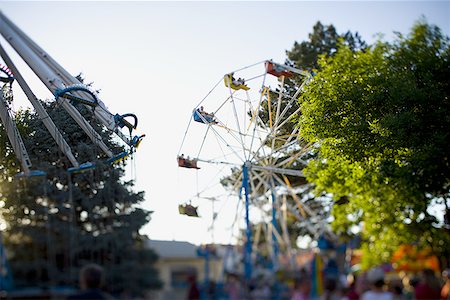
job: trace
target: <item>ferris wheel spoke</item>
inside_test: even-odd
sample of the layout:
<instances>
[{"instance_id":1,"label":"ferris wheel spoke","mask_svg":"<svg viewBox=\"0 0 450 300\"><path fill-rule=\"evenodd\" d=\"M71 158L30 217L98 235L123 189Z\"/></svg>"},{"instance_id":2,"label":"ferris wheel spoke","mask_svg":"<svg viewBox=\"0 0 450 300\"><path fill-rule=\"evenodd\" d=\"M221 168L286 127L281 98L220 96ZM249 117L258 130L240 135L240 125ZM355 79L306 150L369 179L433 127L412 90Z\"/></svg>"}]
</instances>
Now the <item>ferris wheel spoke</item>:
<instances>
[{"instance_id":1,"label":"ferris wheel spoke","mask_svg":"<svg viewBox=\"0 0 450 300\"><path fill-rule=\"evenodd\" d=\"M261 101L262 96L260 96L260 100L259 100L257 105L255 109L253 109L251 101L249 103L249 108L252 113L250 121L248 126L247 127L247 133L249 132L253 124L253 122L255 122L253 128L254 132L257 128L257 126L256 121L259 116L259 112ZM251 147L250 148L251 150Z\"/></svg>"},{"instance_id":2,"label":"ferris wheel spoke","mask_svg":"<svg viewBox=\"0 0 450 300\"><path fill-rule=\"evenodd\" d=\"M237 130L231 128L225 125L224 123L220 122L216 125L215 126L223 129L233 137L236 142L241 143L241 138L239 138L235 135L237 134L241 137L247 135L243 134Z\"/></svg>"},{"instance_id":3,"label":"ferris wheel spoke","mask_svg":"<svg viewBox=\"0 0 450 300\"><path fill-rule=\"evenodd\" d=\"M262 187L263 186L267 189L265 190L270 190L270 186L267 183L267 179L266 179L257 172L251 170L252 177L255 177L258 181L258 183L255 187L254 185L252 195L255 199L258 194L258 192ZM261 195L264 194L263 192ZM253 183L253 180L252 181Z\"/></svg>"},{"instance_id":4,"label":"ferris wheel spoke","mask_svg":"<svg viewBox=\"0 0 450 300\"><path fill-rule=\"evenodd\" d=\"M298 161L302 163L305 167L307 164L307 162L299 158L309 149L305 147L306 148L302 148L302 150L298 152L294 155L286 159L275 165L275 167L286 166L290 166L293 162Z\"/></svg>"},{"instance_id":5,"label":"ferris wheel spoke","mask_svg":"<svg viewBox=\"0 0 450 300\"><path fill-rule=\"evenodd\" d=\"M298 220L296 221L304 222L308 231L315 236L317 234L317 230L310 224L312 223L305 221L307 220L307 216L303 215L301 212L300 213L298 208L296 205L295 207L286 200L288 199L285 199L285 201L284 205L285 205L287 210Z\"/></svg>"},{"instance_id":6,"label":"ferris wheel spoke","mask_svg":"<svg viewBox=\"0 0 450 300\"><path fill-rule=\"evenodd\" d=\"M216 158L212 158L212 160L217 160L219 158L226 159L233 154L234 154L235 150L233 150L233 152L226 154L222 146L222 143L218 135L214 135L217 141L217 143L223 155ZM228 148L233 147L230 145L226 147Z\"/></svg>"},{"instance_id":7,"label":"ferris wheel spoke","mask_svg":"<svg viewBox=\"0 0 450 300\"><path fill-rule=\"evenodd\" d=\"M204 135L200 148L197 154L197 157L199 157L203 148L205 141L207 137L208 132L210 128L210 126L208 126Z\"/></svg>"},{"instance_id":8,"label":"ferris wheel spoke","mask_svg":"<svg viewBox=\"0 0 450 300\"><path fill-rule=\"evenodd\" d=\"M295 116L300 112L301 108L300 107L296 109L296 111L286 118L282 123L277 126L276 126L275 130L278 130L288 122Z\"/></svg>"},{"instance_id":9,"label":"ferris wheel spoke","mask_svg":"<svg viewBox=\"0 0 450 300\"><path fill-rule=\"evenodd\" d=\"M212 128L212 126L211 125L212 130L220 140L224 143L241 162L244 163L244 161L240 155L234 149L220 134L216 129Z\"/></svg>"},{"instance_id":10,"label":"ferris wheel spoke","mask_svg":"<svg viewBox=\"0 0 450 300\"><path fill-rule=\"evenodd\" d=\"M253 67L265 62L267 60L263 60L245 67L235 70L229 73L234 73L242 71Z\"/></svg>"},{"instance_id":11,"label":"ferris wheel spoke","mask_svg":"<svg viewBox=\"0 0 450 300\"><path fill-rule=\"evenodd\" d=\"M269 138L269 135L267 135L263 138L260 138L261 143L260 144L257 149L252 152L253 154L253 156L249 159L251 160L259 158L257 156L260 151L262 151L265 157L268 157L268 154L267 156L264 150L264 147L267 147L266 144Z\"/></svg>"},{"instance_id":12,"label":"ferris wheel spoke","mask_svg":"<svg viewBox=\"0 0 450 300\"><path fill-rule=\"evenodd\" d=\"M258 133L258 139L261 144L257 150L258 151L253 153L251 160L256 160L257 163L261 163L265 165L269 165L270 164L270 160L269 153L267 153L267 148L269 148L265 145L263 145L267 142L268 138L267 135L263 137L261 137Z\"/></svg>"},{"instance_id":13,"label":"ferris wheel spoke","mask_svg":"<svg viewBox=\"0 0 450 300\"><path fill-rule=\"evenodd\" d=\"M197 158L197 161L202 162L204 162L210 164L216 164L232 166L240 166L240 164L228 162L229 161L222 161L211 159L205 159Z\"/></svg>"},{"instance_id":14,"label":"ferris wheel spoke","mask_svg":"<svg viewBox=\"0 0 450 300\"><path fill-rule=\"evenodd\" d=\"M291 156L286 159L275 165L275 167L280 167L282 166L289 167L293 162L298 161L299 157L304 153L300 151L293 155ZM306 163L302 161L303 164L306 165Z\"/></svg>"},{"instance_id":15,"label":"ferris wheel spoke","mask_svg":"<svg viewBox=\"0 0 450 300\"><path fill-rule=\"evenodd\" d=\"M238 238L239 237L235 237L235 230L237 223L237 221L241 214L243 213L244 205L240 206L241 201L237 201L236 209L235 212L235 216L233 221L229 229L230 229L231 234L230 241L234 236L237 240Z\"/></svg>"},{"instance_id":16,"label":"ferris wheel spoke","mask_svg":"<svg viewBox=\"0 0 450 300\"><path fill-rule=\"evenodd\" d=\"M257 246L259 242L261 234L263 222L261 222L257 224L256 232L255 233L255 237L254 237L252 246L253 252L254 253L256 252Z\"/></svg>"},{"instance_id":17,"label":"ferris wheel spoke","mask_svg":"<svg viewBox=\"0 0 450 300\"><path fill-rule=\"evenodd\" d=\"M261 187L263 182L264 182L260 176L251 170L250 171L250 172L252 180L250 180L251 190L251 198L254 199L258 197L258 192ZM255 185L255 181L257 179L259 180L257 184L258 185ZM256 179L255 178L256 176Z\"/></svg>"},{"instance_id":18,"label":"ferris wheel spoke","mask_svg":"<svg viewBox=\"0 0 450 300\"><path fill-rule=\"evenodd\" d=\"M288 109L283 110L283 115L280 115L282 105L284 82L285 77L283 76L282 75L280 86L279 84L278 99L276 107L275 119L273 123L273 126L271 126L271 151L270 156L272 163L275 158L274 156L276 139L276 138L278 134L278 131L281 126L279 126L280 121L283 124L292 117L292 115L288 117L285 121L282 121L284 114L287 110ZM268 91L268 95L270 95L270 91ZM291 104L289 103L290 104L285 107L287 108ZM271 107L270 103L269 104Z\"/></svg>"},{"instance_id":19,"label":"ferris wheel spoke","mask_svg":"<svg viewBox=\"0 0 450 300\"><path fill-rule=\"evenodd\" d=\"M246 151L245 147L245 144L242 136L242 132L238 116L234 99L233 98L231 94L231 101L234 115L237 128L237 129L239 133L240 142L243 150L243 154L246 161L247 159ZM231 91L231 86L230 88L230 93Z\"/></svg>"},{"instance_id":20,"label":"ferris wheel spoke","mask_svg":"<svg viewBox=\"0 0 450 300\"><path fill-rule=\"evenodd\" d=\"M292 143L292 138L300 138L300 135L296 133L295 132L297 128L295 128L293 132L294 133L288 134L277 136L277 139L281 141L284 141L285 145L289 143ZM282 147L284 147L283 145Z\"/></svg>"},{"instance_id":21,"label":"ferris wheel spoke","mask_svg":"<svg viewBox=\"0 0 450 300\"><path fill-rule=\"evenodd\" d=\"M274 173L274 177L276 181L277 181L287 189L291 195L297 205L298 208L302 215L306 218L307 214L314 215L314 213L305 205L304 204L297 195L297 194L292 187L288 179L285 175L282 175L282 176L284 180L280 180L282 179Z\"/></svg>"},{"instance_id":22,"label":"ferris wheel spoke","mask_svg":"<svg viewBox=\"0 0 450 300\"><path fill-rule=\"evenodd\" d=\"M288 190L291 194L292 198L296 201L297 207L300 211L304 219L308 219L307 218L306 212L309 216L316 218L315 219L319 220L319 224L324 227L324 231L325 229L329 235L330 234L334 239L336 236L329 227L328 223L326 223L326 220L322 217L318 216L314 211L310 209L308 205L298 197L296 192L295 192L286 176L282 175L285 183ZM275 176L275 179L281 183L283 183L283 181L277 176ZM310 223L309 226L311 227Z\"/></svg>"},{"instance_id":23,"label":"ferris wheel spoke","mask_svg":"<svg viewBox=\"0 0 450 300\"><path fill-rule=\"evenodd\" d=\"M200 194L202 194L208 190L212 189L215 185L216 186L220 185L220 181L218 184L217 179L219 176L227 166L228 165L222 165L219 169L214 176L213 175L205 186L201 191L197 191L195 195L200 198ZM192 196L191 198L193 198Z\"/></svg>"},{"instance_id":24,"label":"ferris wheel spoke","mask_svg":"<svg viewBox=\"0 0 450 300\"><path fill-rule=\"evenodd\" d=\"M297 142L297 141L294 140L289 143L286 143L280 147L274 149L273 155L274 154L281 154L290 147L295 146ZM284 138L274 138L275 141L278 141L285 142Z\"/></svg>"},{"instance_id":25,"label":"ferris wheel spoke","mask_svg":"<svg viewBox=\"0 0 450 300\"><path fill-rule=\"evenodd\" d=\"M267 95L268 106L269 120L269 127L271 131L273 127L272 112L272 108L271 101L270 92L269 88L265 87L263 91L263 93L266 93Z\"/></svg>"},{"instance_id":26,"label":"ferris wheel spoke","mask_svg":"<svg viewBox=\"0 0 450 300\"><path fill-rule=\"evenodd\" d=\"M306 217L302 217L294 207L287 202L287 207L290 212L296 217L296 219L304 224L307 230L316 238L319 236L318 231L318 230L311 225L311 223L306 221L307 219Z\"/></svg>"},{"instance_id":27,"label":"ferris wheel spoke","mask_svg":"<svg viewBox=\"0 0 450 300\"><path fill-rule=\"evenodd\" d=\"M290 142L291 142L294 137L297 138L299 137L299 134L296 133L300 130L299 129L298 127L294 127L294 128L290 135L286 141L285 144L289 143Z\"/></svg>"},{"instance_id":28,"label":"ferris wheel spoke","mask_svg":"<svg viewBox=\"0 0 450 300\"><path fill-rule=\"evenodd\" d=\"M265 171L269 171L275 173L286 175L289 175L303 177L304 175L303 171L290 169L277 168L269 166L252 166L253 169L258 170Z\"/></svg>"},{"instance_id":29,"label":"ferris wheel spoke","mask_svg":"<svg viewBox=\"0 0 450 300\"><path fill-rule=\"evenodd\" d=\"M287 199L286 194L283 194L282 197L282 201L280 209L281 222L281 226L283 238L286 244L286 245L290 246L290 239L288 238L287 223Z\"/></svg>"},{"instance_id":30,"label":"ferris wheel spoke","mask_svg":"<svg viewBox=\"0 0 450 300\"><path fill-rule=\"evenodd\" d=\"M277 125L280 119L280 113L281 109L283 92L284 84L284 76L282 76L282 80L280 86L280 90L278 98L276 113L274 127L277 128Z\"/></svg>"},{"instance_id":31,"label":"ferris wheel spoke","mask_svg":"<svg viewBox=\"0 0 450 300\"><path fill-rule=\"evenodd\" d=\"M230 96L223 101L221 105L214 111L214 115L218 115L217 114L225 105L232 97L234 95L234 91L232 91Z\"/></svg>"},{"instance_id":32,"label":"ferris wheel spoke","mask_svg":"<svg viewBox=\"0 0 450 300\"><path fill-rule=\"evenodd\" d=\"M242 134L238 131L232 129L228 127L222 123L218 124L220 125L215 125L226 130L229 135L239 144L239 147L244 147L245 150L245 144L242 139ZM224 141L228 146L228 144L224 138L222 137L218 131L214 130L217 134L219 136L220 136L222 141ZM240 138L238 138L235 134L235 133L239 134ZM245 152L246 151L242 152L245 153Z\"/></svg>"},{"instance_id":33,"label":"ferris wheel spoke","mask_svg":"<svg viewBox=\"0 0 450 300\"><path fill-rule=\"evenodd\" d=\"M189 128L193 119L191 116L189 119L188 125L186 129L185 133L183 137L182 142L179 149L178 154L178 155L180 154L184 144Z\"/></svg>"},{"instance_id":34,"label":"ferris wheel spoke","mask_svg":"<svg viewBox=\"0 0 450 300\"><path fill-rule=\"evenodd\" d=\"M292 255L293 251L292 250L292 246L287 227L287 202L286 195L283 195L282 201L283 201L282 207L283 207L281 212L282 219L281 223L282 235L286 245L287 251L290 255L289 256L289 261L292 267L295 267L295 262Z\"/></svg>"},{"instance_id":35,"label":"ferris wheel spoke","mask_svg":"<svg viewBox=\"0 0 450 300\"><path fill-rule=\"evenodd\" d=\"M285 247L286 245L286 243L279 231L279 230L272 225L272 223L269 223L269 224L271 227L273 233L275 237L276 241L273 242L277 242L281 245Z\"/></svg>"},{"instance_id":36,"label":"ferris wheel spoke","mask_svg":"<svg viewBox=\"0 0 450 300\"><path fill-rule=\"evenodd\" d=\"M256 134L258 131L258 126L261 126L265 133L269 132L270 130L265 124L265 123L261 118L259 114L259 110L261 106L262 101L264 100L265 89L264 87L262 91L261 91L259 99L258 104L252 116L252 120L254 121L252 138L250 144L250 152L252 152L253 147L255 140ZM261 146L266 142L264 141L265 142L261 142L259 148L255 151L253 152L257 152L259 151ZM269 113L271 110L270 105L268 105ZM261 137L258 135L259 136L259 140L261 141ZM264 79L265 81L265 76Z\"/></svg>"},{"instance_id":37,"label":"ferris wheel spoke","mask_svg":"<svg viewBox=\"0 0 450 300\"><path fill-rule=\"evenodd\" d=\"M208 97L217 87L222 81L222 77L214 86L206 95L196 106L197 107L199 107Z\"/></svg>"},{"instance_id":38,"label":"ferris wheel spoke","mask_svg":"<svg viewBox=\"0 0 450 300\"><path fill-rule=\"evenodd\" d=\"M278 130L284 126L292 117L297 115L300 111L300 107L295 110L295 112L291 114L287 117L286 118L285 117L286 114L292 106L292 103L296 101L295 99L291 99L287 104L281 113L280 116L279 120L282 120L282 124L278 122L275 126L275 130ZM283 119L284 117L285 119L284 120Z\"/></svg>"},{"instance_id":39,"label":"ferris wheel spoke","mask_svg":"<svg viewBox=\"0 0 450 300\"><path fill-rule=\"evenodd\" d=\"M242 185L243 174L244 173L240 172L231 189L231 191L235 191L238 195L239 197L239 201L241 201Z\"/></svg>"},{"instance_id":40,"label":"ferris wheel spoke","mask_svg":"<svg viewBox=\"0 0 450 300\"><path fill-rule=\"evenodd\" d=\"M217 144L218 144L223 156L221 157L225 159L227 158L227 155L226 155L221 143L220 142L217 136L215 135L214 135L217 142Z\"/></svg>"}]
</instances>

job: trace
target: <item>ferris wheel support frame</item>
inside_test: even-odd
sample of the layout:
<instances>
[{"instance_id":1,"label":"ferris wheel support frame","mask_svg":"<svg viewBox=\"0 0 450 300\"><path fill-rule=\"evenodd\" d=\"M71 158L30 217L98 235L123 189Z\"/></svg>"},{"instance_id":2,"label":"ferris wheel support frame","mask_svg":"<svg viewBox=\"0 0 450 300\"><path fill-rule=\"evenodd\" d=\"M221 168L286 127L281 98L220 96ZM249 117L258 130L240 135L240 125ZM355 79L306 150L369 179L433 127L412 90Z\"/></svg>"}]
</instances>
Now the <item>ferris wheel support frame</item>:
<instances>
[{"instance_id":1,"label":"ferris wheel support frame","mask_svg":"<svg viewBox=\"0 0 450 300\"><path fill-rule=\"evenodd\" d=\"M271 239L273 255L272 260L272 271L274 271L275 272L278 268L278 264L279 248L277 243L276 242L276 233L278 229L277 218L276 219L277 209L276 205L277 203L276 196L274 190L274 183L273 176L270 180L271 187L272 215L272 224L271 222L272 228Z\"/></svg>"},{"instance_id":2,"label":"ferris wheel support frame","mask_svg":"<svg viewBox=\"0 0 450 300\"><path fill-rule=\"evenodd\" d=\"M253 168L250 161L248 161L242 165L242 183L240 195L242 194L242 189L244 190L245 204L246 239L244 257L244 272L246 282L251 281L253 269L252 256L252 236L250 220L250 214L249 210L250 202L251 189L249 183L249 176L248 174L249 168ZM278 268L278 259L279 251L278 244L275 242L277 238L276 236L277 224L277 220L276 216L277 212L276 203L277 203L276 196L274 190L274 180L272 175L271 180L271 202L272 206L271 217L272 234L271 232L272 254L272 264L271 268L274 273ZM267 171L269 169L263 168Z\"/></svg>"},{"instance_id":3,"label":"ferris wheel support frame","mask_svg":"<svg viewBox=\"0 0 450 300\"><path fill-rule=\"evenodd\" d=\"M249 182L248 169L250 162L247 161L242 168L243 175L241 191L244 189L245 203L245 211L246 233L246 241L244 257L245 277L246 282L250 282L252 275L252 235L250 226L249 213L249 201L250 189Z\"/></svg>"}]
</instances>

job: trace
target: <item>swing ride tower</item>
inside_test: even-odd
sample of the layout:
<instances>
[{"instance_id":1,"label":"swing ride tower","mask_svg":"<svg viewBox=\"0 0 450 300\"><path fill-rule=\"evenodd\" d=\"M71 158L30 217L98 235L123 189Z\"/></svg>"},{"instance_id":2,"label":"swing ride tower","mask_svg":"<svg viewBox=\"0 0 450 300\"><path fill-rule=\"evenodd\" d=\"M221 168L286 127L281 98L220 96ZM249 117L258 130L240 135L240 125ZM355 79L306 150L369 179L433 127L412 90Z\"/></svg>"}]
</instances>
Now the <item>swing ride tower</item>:
<instances>
[{"instance_id":1,"label":"swing ride tower","mask_svg":"<svg viewBox=\"0 0 450 300\"><path fill-rule=\"evenodd\" d=\"M89 138L94 145L103 152L106 164L112 164L125 159L134 153L145 135L134 135L139 121L133 113L114 114L109 111L96 92L73 76L1 12L0 13L0 33L4 39L15 52L51 93L58 105L64 109ZM16 177L29 178L39 176L43 179L47 172L40 170L35 170L20 133L16 126L11 108L13 97L13 84L17 83L22 90L58 147L61 153L66 156L69 164L66 168L70 190L72 174L79 173L96 168L95 163L78 161L78 155L73 150L32 89L13 60L8 53L7 49L0 44L0 55L5 65L0 67L0 83L2 87L0 94L0 119L22 170ZM94 117L93 120L103 128L114 134L124 145L125 151L118 153L109 148L89 122L77 108L81 106L87 107ZM0 282L4 283L10 274L4 272L7 261L0 238ZM5 288L1 283L0 288Z\"/></svg>"},{"instance_id":2,"label":"swing ride tower","mask_svg":"<svg viewBox=\"0 0 450 300\"><path fill-rule=\"evenodd\" d=\"M144 136L133 135L133 131L137 126L137 117L133 114L114 114L109 111L96 93L73 76L59 64L4 15L0 11L0 33L4 38L54 96L56 101L62 106L90 138L93 144L100 148L108 158L108 161L113 162L124 158L133 152ZM69 145L65 140L32 91L2 46L0 44L0 54L13 75L40 117L62 152L68 158L72 165L72 171L94 166L88 163L81 163L76 160ZM106 128L117 135L130 149L124 153L114 153L102 140L100 136L73 105L83 105L91 109L97 120ZM31 165L23 148L18 132L14 134L7 133L12 143L20 146L14 147L15 152L21 162L24 172L29 174L28 170ZM125 134L121 129L125 127L129 130L129 135ZM131 116L133 123L129 122Z\"/></svg>"}]
</instances>

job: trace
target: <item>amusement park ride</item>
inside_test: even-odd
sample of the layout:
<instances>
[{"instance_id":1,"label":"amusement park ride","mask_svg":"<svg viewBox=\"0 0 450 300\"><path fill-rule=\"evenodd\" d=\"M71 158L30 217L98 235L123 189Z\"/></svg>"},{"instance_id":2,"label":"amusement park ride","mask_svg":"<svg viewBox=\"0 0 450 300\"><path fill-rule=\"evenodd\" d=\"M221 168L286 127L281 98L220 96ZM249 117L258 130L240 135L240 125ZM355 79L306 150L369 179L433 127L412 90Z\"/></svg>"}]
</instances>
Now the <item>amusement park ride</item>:
<instances>
[{"instance_id":1,"label":"amusement park ride","mask_svg":"<svg viewBox=\"0 0 450 300\"><path fill-rule=\"evenodd\" d=\"M244 274L248 281L252 276L252 271L256 258L257 244L264 229L269 243L269 251L272 262L272 270L277 271L280 249L284 249L286 256L293 261L292 248L287 226L288 218L293 216L298 224L307 229L311 235L317 239L322 236L335 237L327 225L327 216L319 216L315 210L310 208L302 196L305 192L307 184L302 170L306 165L313 146L302 139L299 133L299 127L293 123L300 110L298 99L305 87L313 78L313 73L267 60L226 74L199 103L194 109L183 139L177 159L179 167L188 168L201 173L210 166L222 166L228 172L220 174L220 181L228 192L243 198L245 209L245 225ZM197 217L197 208L190 201L180 205L180 214ZM252 235L252 223L261 225L266 228L257 227L254 239ZM253 207L259 210L259 217L249 215ZM204 198L198 190L193 198Z\"/></svg>"},{"instance_id":2,"label":"amusement park ride","mask_svg":"<svg viewBox=\"0 0 450 300\"><path fill-rule=\"evenodd\" d=\"M0 11L0 33L6 42L10 45L55 97L55 101L71 116L96 146L104 152L107 158L107 163L112 164L125 159L135 151L145 135L132 135L137 126L137 117L133 114L114 114L110 112L99 98L97 94L62 67L50 56L4 15ZM0 94L0 118L9 140L16 156L21 165L22 172L16 176L27 178L46 175L45 171L34 169L23 140L16 126L11 111L12 91L13 83L17 82L32 105L62 153L67 157L71 165L66 171L70 174L87 171L96 168L95 164L91 162L79 162L61 133L8 54L1 44L0 47L0 54L6 66L0 66L0 83L2 87ZM86 106L95 116L95 120L97 120L108 130L115 133L126 145L128 149L120 153L114 153L102 140L100 136L78 110L75 106ZM4 275L6 260L0 239L0 282L6 283ZM128 129L128 133L121 132L123 128ZM4 288L1 283L0 288Z\"/></svg>"},{"instance_id":3,"label":"amusement park ride","mask_svg":"<svg viewBox=\"0 0 450 300\"><path fill-rule=\"evenodd\" d=\"M273 269L277 269L280 248L285 249L289 256L293 251L287 227L288 215L293 217L316 238L325 235L333 238L333 234L328 227L326 217L318 216L316 211L308 206L302 195L307 184L302 170L305 166L313 146L300 138L298 126L293 125L295 117L300 111L298 99L305 87L314 75L310 72L268 60L226 74L198 104L194 109L181 144L177 159L179 167L190 169L201 172L209 166L223 166L228 172L221 179L229 192L243 198L242 202L245 208L245 236L244 263L245 279L250 280L255 259L255 245L260 237L259 231L252 237L250 207L259 210L259 224L265 224L266 239L269 243ZM96 146L104 152L111 164L124 159L133 153L145 135L132 135L137 126L137 117L133 114L114 114L109 111L96 93L70 74L14 24L0 12L0 33L3 37L50 91L60 106L65 109ZM0 54L6 66L0 68L2 89L0 96L0 117L16 156L22 167L21 177L46 176L44 171L34 169L24 143L11 114L12 88L14 81L18 83L63 154L67 157L72 166L67 169L68 174L86 171L96 167L92 162L79 162L61 133L1 44ZM88 107L102 126L115 133L129 148L122 153L114 153L102 140L100 136L74 105ZM190 202L179 205L179 213L198 218L197 208ZM5 258L0 240L0 271ZM127 133L121 132L126 127ZM200 197L198 190L195 197ZM192 155L185 157L184 153Z\"/></svg>"},{"instance_id":4,"label":"amusement park ride","mask_svg":"<svg viewBox=\"0 0 450 300\"><path fill-rule=\"evenodd\" d=\"M137 117L133 114L112 114L106 107L95 92L81 82L62 67L49 55L0 12L0 32L4 38L21 57L55 97L56 101L63 107L89 137L95 145L99 147L108 157L108 162L112 163L125 158L135 151L144 136L131 135L137 126ZM68 172L76 172L96 167L92 162L78 162L70 147L33 92L3 47L0 44L0 54L7 67L2 67L3 75L2 82L4 82L3 90L10 92L13 81L17 81L62 152L69 160L72 165ZM32 165L21 137L11 118L7 102L3 92L0 108L2 121L7 132L15 153L22 166L24 176L42 175L42 173L31 169ZM80 104L90 108L96 118L109 130L113 132L129 146L129 150L119 153L113 153L103 141L99 134L95 131L89 123L73 105ZM129 136L120 130L125 127L129 130Z\"/></svg>"}]
</instances>

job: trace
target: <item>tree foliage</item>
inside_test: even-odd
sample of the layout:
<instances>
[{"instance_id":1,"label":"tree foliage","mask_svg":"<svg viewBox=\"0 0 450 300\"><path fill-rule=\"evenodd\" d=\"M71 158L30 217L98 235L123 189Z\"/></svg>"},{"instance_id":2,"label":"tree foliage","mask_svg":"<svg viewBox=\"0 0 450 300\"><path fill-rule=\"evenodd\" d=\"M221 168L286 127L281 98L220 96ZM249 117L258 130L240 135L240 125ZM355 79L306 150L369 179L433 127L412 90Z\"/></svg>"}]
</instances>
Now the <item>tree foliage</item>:
<instances>
[{"instance_id":1,"label":"tree foliage","mask_svg":"<svg viewBox=\"0 0 450 300\"><path fill-rule=\"evenodd\" d=\"M318 21L313 27L313 32L309 34L309 40L299 43L295 41L292 49L286 52L288 58L288 62L304 69L311 70L319 68L318 59L320 55L324 55L331 56L336 52L339 42L346 44L351 49L355 51L363 49L367 47L366 43L362 39L358 32L354 33L348 31L342 34L338 33L333 25L324 25Z\"/></svg>"},{"instance_id":2,"label":"tree foliage","mask_svg":"<svg viewBox=\"0 0 450 300\"><path fill-rule=\"evenodd\" d=\"M7 223L7 228L3 236L15 282L16 287L36 286L47 287L58 285L68 285L77 286L78 272L83 265L90 262L98 263L105 268L107 275L107 285L111 293L117 294L125 291L137 295L148 289L158 288L161 284L156 271L153 266L157 258L155 253L144 247L144 237L139 234L140 228L150 220L151 213L137 206L144 200L144 193L131 190L135 184L131 181L123 181L124 169L121 165L111 166L104 163L105 157L101 150L97 148L69 115L53 101L42 103L72 149L79 163L92 162L96 164L96 169L83 173L71 175L65 170L72 165L59 149L37 114L30 110L20 111L14 115L34 167L47 172L46 177L15 178L20 169L4 130L0 129L0 174L2 183L0 187L1 218ZM112 134L105 130L86 108L79 108L95 130L101 134L105 143L117 153L124 150L113 142Z\"/></svg>"},{"instance_id":3,"label":"tree foliage","mask_svg":"<svg viewBox=\"0 0 450 300\"><path fill-rule=\"evenodd\" d=\"M316 184L316 193L331 192L336 199L345 195L350 200L347 204L334 207L333 212L335 218L334 227L338 232L349 234L351 226L363 222L365 261L366 265L388 261L395 247L402 243L416 243L423 246L428 245L442 257L447 257L450 243L449 233L442 229L442 222L430 213L431 204L448 199L450 183L449 152L450 135L450 111L449 94L450 50L447 37L443 36L439 28L422 21L416 23L408 36L397 35L395 42L389 43L379 41L372 47L357 51L341 42L333 56L321 55L318 64L319 71L300 99L302 108L299 123L302 136L309 141L319 143L317 158L310 162L306 169L308 180Z\"/></svg>"}]
</instances>

